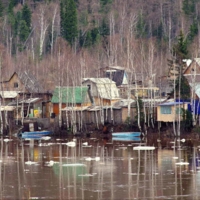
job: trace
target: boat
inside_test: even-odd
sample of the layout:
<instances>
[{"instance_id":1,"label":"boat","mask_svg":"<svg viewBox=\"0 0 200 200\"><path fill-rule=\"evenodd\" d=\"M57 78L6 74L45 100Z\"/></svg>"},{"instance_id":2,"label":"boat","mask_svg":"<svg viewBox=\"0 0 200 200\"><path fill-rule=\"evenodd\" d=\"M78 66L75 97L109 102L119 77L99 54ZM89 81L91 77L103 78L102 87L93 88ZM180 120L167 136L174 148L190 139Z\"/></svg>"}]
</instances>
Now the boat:
<instances>
[{"instance_id":1,"label":"boat","mask_svg":"<svg viewBox=\"0 0 200 200\"><path fill-rule=\"evenodd\" d=\"M48 136L52 134L52 132L50 130L46 129L42 129L38 124L36 121L28 119L29 120L27 120L23 122L23 126L18 130L17 136L23 138L36 138L34 139L44 136Z\"/></svg>"},{"instance_id":2,"label":"boat","mask_svg":"<svg viewBox=\"0 0 200 200\"><path fill-rule=\"evenodd\" d=\"M122 137L120 138L127 137L140 137L141 136L141 132L113 132L112 135L114 137Z\"/></svg>"},{"instance_id":3,"label":"boat","mask_svg":"<svg viewBox=\"0 0 200 200\"><path fill-rule=\"evenodd\" d=\"M134 137L113 137L112 140L115 141L123 141L132 142L137 141L141 141L141 138L139 137L132 136Z\"/></svg>"},{"instance_id":4,"label":"boat","mask_svg":"<svg viewBox=\"0 0 200 200\"><path fill-rule=\"evenodd\" d=\"M34 137L32 138L36 137L35 138L38 136L47 136L52 134L52 132L47 130L44 130L40 131L36 131L22 132L18 133L18 136L23 138L30 137Z\"/></svg>"}]
</instances>

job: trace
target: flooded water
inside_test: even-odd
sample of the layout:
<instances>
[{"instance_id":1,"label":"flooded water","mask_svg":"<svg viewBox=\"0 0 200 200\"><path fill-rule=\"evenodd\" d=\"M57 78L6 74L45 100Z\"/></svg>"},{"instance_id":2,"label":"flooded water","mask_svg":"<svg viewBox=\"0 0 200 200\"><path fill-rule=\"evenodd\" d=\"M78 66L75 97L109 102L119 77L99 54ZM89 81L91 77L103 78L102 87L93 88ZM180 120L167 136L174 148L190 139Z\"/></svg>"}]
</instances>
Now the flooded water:
<instances>
[{"instance_id":1,"label":"flooded water","mask_svg":"<svg viewBox=\"0 0 200 200\"><path fill-rule=\"evenodd\" d=\"M200 173L199 142L169 140L164 142L158 140L153 142L136 140L126 141L98 138L77 138L73 140L72 138L50 138L46 137L39 139L21 139L14 137L2 137L0 143L0 199L85 199L112 199L116 200L129 199L170 199L185 200L200 199ZM155 146L155 150L133 150L137 146Z\"/></svg>"}]
</instances>

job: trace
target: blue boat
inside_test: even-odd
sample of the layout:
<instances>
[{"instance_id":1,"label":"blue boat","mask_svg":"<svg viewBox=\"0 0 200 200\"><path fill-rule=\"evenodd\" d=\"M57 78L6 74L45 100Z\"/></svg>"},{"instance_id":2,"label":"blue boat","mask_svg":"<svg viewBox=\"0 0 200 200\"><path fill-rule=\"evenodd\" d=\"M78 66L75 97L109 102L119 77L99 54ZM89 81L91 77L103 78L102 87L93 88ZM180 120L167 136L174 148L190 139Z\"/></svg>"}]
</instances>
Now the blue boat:
<instances>
[{"instance_id":1,"label":"blue boat","mask_svg":"<svg viewBox=\"0 0 200 200\"><path fill-rule=\"evenodd\" d=\"M140 137L141 136L141 132L116 132L112 133L112 136L115 137L122 137L120 138L129 137Z\"/></svg>"},{"instance_id":2,"label":"blue boat","mask_svg":"<svg viewBox=\"0 0 200 200\"><path fill-rule=\"evenodd\" d=\"M114 141L118 141L127 142L125 141L130 142L131 142L138 141L136 142L141 141L141 138L139 137L113 137L112 140Z\"/></svg>"},{"instance_id":3,"label":"blue boat","mask_svg":"<svg viewBox=\"0 0 200 200\"><path fill-rule=\"evenodd\" d=\"M41 131L36 131L24 132L20 132L18 135L18 136L23 138L30 137L35 137L35 138L39 136L41 137L42 136L47 136L52 134L52 132L47 130L43 130Z\"/></svg>"},{"instance_id":4,"label":"blue boat","mask_svg":"<svg viewBox=\"0 0 200 200\"><path fill-rule=\"evenodd\" d=\"M33 139L34 140L39 140L43 139L41 138L45 136L40 135L22 135L18 137L20 137L20 138L29 140Z\"/></svg>"}]
</instances>

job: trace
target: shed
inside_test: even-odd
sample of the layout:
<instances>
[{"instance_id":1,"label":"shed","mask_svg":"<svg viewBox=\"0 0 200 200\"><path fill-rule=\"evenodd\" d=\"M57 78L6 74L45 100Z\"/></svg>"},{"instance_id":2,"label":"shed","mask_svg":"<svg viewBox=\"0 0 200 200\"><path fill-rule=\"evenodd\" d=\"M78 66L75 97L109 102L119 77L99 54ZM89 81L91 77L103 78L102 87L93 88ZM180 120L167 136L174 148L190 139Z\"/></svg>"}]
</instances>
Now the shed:
<instances>
[{"instance_id":1,"label":"shed","mask_svg":"<svg viewBox=\"0 0 200 200\"><path fill-rule=\"evenodd\" d=\"M56 87L53 93L53 96L51 102L53 105L53 114L54 112L56 116L57 115L59 114L59 103L61 103L61 108L70 107L75 107L90 106L91 104L90 99L88 93L88 87L82 86L78 86L74 87Z\"/></svg>"},{"instance_id":2,"label":"shed","mask_svg":"<svg viewBox=\"0 0 200 200\"><path fill-rule=\"evenodd\" d=\"M21 108L22 110L23 108L24 117L28 117L27 116L31 117L35 117L37 118L42 116L43 110L43 102L42 98L27 98L29 99L20 100L18 103L18 104Z\"/></svg>"},{"instance_id":3,"label":"shed","mask_svg":"<svg viewBox=\"0 0 200 200\"><path fill-rule=\"evenodd\" d=\"M180 115L180 120L182 120L182 109L187 110L188 110L188 106L189 102L176 102L172 101L174 102L166 102L158 105L157 108L157 121L162 122L171 122L178 121Z\"/></svg>"},{"instance_id":4,"label":"shed","mask_svg":"<svg viewBox=\"0 0 200 200\"><path fill-rule=\"evenodd\" d=\"M115 82L108 78L84 78L82 84L89 87L89 90L93 103L98 106L107 105L111 105L120 99L119 95L119 91L117 87Z\"/></svg>"}]
</instances>

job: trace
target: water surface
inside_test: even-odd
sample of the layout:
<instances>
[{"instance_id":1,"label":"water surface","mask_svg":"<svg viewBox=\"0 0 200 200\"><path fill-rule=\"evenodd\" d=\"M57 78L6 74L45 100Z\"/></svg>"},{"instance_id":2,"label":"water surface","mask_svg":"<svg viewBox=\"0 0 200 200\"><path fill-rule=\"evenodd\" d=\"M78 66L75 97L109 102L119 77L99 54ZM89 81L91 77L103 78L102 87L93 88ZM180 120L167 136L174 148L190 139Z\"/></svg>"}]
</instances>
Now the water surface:
<instances>
[{"instance_id":1,"label":"water surface","mask_svg":"<svg viewBox=\"0 0 200 200\"><path fill-rule=\"evenodd\" d=\"M24 140L14 137L2 137L0 141L0 199L101 199L177 199L185 200L200 199L200 172L199 141L193 142L187 140L184 142L173 140L163 143L159 141L142 141L138 140L126 141L98 138L77 138L74 140L71 138L47 138L32 140ZM156 146L155 150L133 150L133 147L138 145L149 146ZM69 142L75 142L70 145Z\"/></svg>"}]
</instances>

